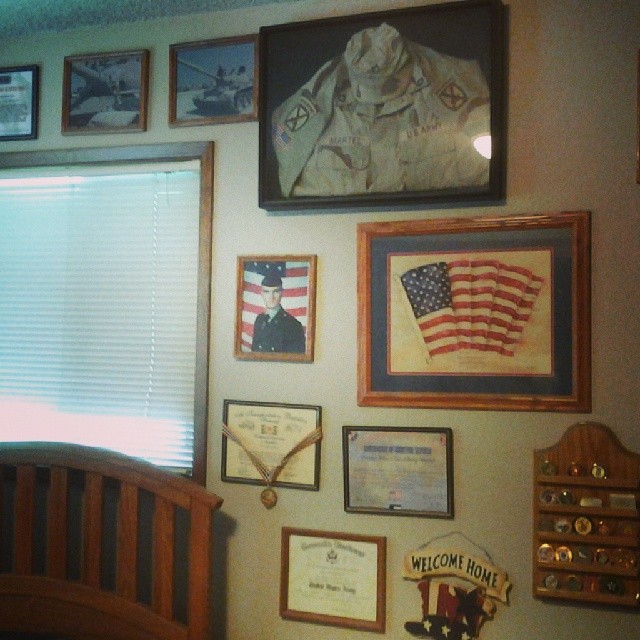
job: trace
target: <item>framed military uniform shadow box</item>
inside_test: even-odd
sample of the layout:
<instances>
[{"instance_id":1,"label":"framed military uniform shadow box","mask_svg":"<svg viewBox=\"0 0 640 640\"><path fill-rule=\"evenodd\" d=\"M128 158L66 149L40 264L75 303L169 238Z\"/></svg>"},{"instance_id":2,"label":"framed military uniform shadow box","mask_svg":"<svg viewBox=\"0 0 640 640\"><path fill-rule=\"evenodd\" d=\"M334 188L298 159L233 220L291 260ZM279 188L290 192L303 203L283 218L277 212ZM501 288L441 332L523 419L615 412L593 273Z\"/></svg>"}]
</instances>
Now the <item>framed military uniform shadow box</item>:
<instances>
[{"instance_id":1,"label":"framed military uniform shadow box","mask_svg":"<svg viewBox=\"0 0 640 640\"><path fill-rule=\"evenodd\" d=\"M504 198L504 103L503 7L500 0L465 0L458 2L263 27L260 31L259 162L259 205L266 210L332 209L437 203L484 203Z\"/></svg>"}]
</instances>

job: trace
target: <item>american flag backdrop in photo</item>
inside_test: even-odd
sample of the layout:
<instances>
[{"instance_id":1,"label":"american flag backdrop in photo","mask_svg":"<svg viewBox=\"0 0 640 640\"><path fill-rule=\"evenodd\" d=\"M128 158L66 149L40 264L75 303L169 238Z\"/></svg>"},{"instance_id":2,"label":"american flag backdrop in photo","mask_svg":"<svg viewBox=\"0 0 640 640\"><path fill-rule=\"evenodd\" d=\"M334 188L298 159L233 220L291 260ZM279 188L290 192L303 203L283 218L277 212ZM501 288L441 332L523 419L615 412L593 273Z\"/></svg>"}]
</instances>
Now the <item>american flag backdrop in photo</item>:
<instances>
[{"instance_id":1,"label":"american flag backdrop in photo","mask_svg":"<svg viewBox=\"0 0 640 640\"><path fill-rule=\"evenodd\" d=\"M264 311L264 303L261 293L261 283L266 274L277 274L282 279L283 285L282 307L289 313L299 320L306 332L307 327L309 296L309 262L285 261L246 261L244 267L242 301L242 333L241 350L250 353L253 336L253 329L256 317Z\"/></svg>"},{"instance_id":2,"label":"american flag backdrop in photo","mask_svg":"<svg viewBox=\"0 0 640 640\"><path fill-rule=\"evenodd\" d=\"M430 356L449 353L463 349L472 349L492 352L507 356L513 356L521 339L523 330L531 315L535 301L545 280L530 270L516 265L509 265L497 260L456 260L448 262L433 262L408 270L399 277Z\"/></svg>"}]
</instances>

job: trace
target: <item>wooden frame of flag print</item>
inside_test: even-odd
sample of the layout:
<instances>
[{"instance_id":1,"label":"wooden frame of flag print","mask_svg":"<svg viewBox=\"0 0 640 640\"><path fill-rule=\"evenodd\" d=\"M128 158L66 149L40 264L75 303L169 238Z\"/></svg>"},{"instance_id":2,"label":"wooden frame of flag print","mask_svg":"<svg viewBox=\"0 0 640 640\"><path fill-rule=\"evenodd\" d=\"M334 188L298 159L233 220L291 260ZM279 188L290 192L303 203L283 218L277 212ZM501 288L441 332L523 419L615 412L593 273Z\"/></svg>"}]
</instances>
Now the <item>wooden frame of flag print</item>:
<instances>
[{"instance_id":1,"label":"wooden frame of flag print","mask_svg":"<svg viewBox=\"0 0 640 640\"><path fill-rule=\"evenodd\" d=\"M235 356L240 359L250 360L313 362L314 353L316 270L317 255L252 255L237 257L237 284L235 346Z\"/></svg>"},{"instance_id":2,"label":"wooden frame of flag print","mask_svg":"<svg viewBox=\"0 0 640 640\"><path fill-rule=\"evenodd\" d=\"M358 405L383 406L539 411L589 412L591 408L590 267L590 212L580 211L531 215L425 220L358 224Z\"/></svg>"}]
</instances>

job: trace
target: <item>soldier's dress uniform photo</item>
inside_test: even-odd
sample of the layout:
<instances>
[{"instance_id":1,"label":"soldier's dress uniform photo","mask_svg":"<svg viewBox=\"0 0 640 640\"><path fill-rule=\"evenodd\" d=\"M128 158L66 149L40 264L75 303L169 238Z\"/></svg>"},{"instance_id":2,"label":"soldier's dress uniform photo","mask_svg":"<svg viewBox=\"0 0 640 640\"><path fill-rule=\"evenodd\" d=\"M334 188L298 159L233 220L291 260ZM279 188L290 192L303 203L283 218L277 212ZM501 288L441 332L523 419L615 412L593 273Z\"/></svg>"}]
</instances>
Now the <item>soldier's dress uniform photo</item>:
<instances>
[{"instance_id":1,"label":"soldier's dress uniform photo","mask_svg":"<svg viewBox=\"0 0 640 640\"><path fill-rule=\"evenodd\" d=\"M305 335L304 329L301 323L281 306L283 280L277 274L268 274L263 279L261 285L261 292L265 305L265 311L257 315L254 325L251 351L255 352L270 353L304 353L306 348Z\"/></svg>"},{"instance_id":2,"label":"soldier's dress uniform photo","mask_svg":"<svg viewBox=\"0 0 640 640\"><path fill-rule=\"evenodd\" d=\"M405 38L393 27L384 23L379 26L362 30L351 37L343 54L327 62L294 94L275 109L272 119L272 140L278 164L279 185L283 196L351 195L364 193L412 191L488 185L490 160L475 149L474 142L478 137L490 135L490 92L478 62L443 54Z\"/></svg>"}]
</instances>

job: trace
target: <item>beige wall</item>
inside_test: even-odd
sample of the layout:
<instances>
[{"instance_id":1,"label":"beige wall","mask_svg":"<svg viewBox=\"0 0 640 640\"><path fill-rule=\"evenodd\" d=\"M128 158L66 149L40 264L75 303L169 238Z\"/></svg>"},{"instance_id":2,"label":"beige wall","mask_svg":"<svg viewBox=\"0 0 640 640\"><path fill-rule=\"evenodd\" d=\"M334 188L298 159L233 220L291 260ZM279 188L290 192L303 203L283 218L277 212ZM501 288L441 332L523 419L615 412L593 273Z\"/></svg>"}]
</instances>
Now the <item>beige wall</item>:
<instances>
[{"instance_id":1,"label":"beige wall","mask_svg":"<svg viewBox=\"0 0 640 640\"><path fill-rule=\"evenodd\" d=\"M623 640L638 637L638 614L538 602L531 596L531 542L532 450L554 444L569 425L586 418L611 425L627 448L640 452L640 396L638 389L640 342L638 335L640 185L636 184L637 70L640 41L640 3L634 0L512 0L509 6L508 182L506 204L479 208L426 208L422 210L281 216L268 215L257 207L258 123L168 129L168 45L257 31L263 25L414 4L409 2L311 0L234 12L76 31L1 44L0 66L39 63L42 71L41 129L37 141L0 143L0 152L211 139L216 145L209 449L209 487L225 498L221 523L226 557L219 571L226 581L226 608L220 615L226 640L275 639L366 638L367 633L280 620L278 613L281 526L294 526L386 536L388 541L387 584L387 638L409 638L403 622L420 618L420 599L415 584L401 579L402 555L438 536L458 530L486 549L513 582L509 606L499 605L495 619L484 624L480 637L498 640L586 639ZM593 412L587 416L547 413L361 408L356 404L356 226L358 222L493 214L534 213L581 209L593 211ZM346 424L451 427L454 433L456 518L452 521L348 514L343 511L341 427ZM280 489L278 505L270 512L260 504L258 487L220 482L221 413L224 398L321 405L324 431L320 493ZM313 364L246 362L233 359L236 256L255 253L318 254L316 357ZM62 67L65 55L144 47L151 49L151 89L148 132L109 137L60 135Z\"/></svg>"}]
</instances>

